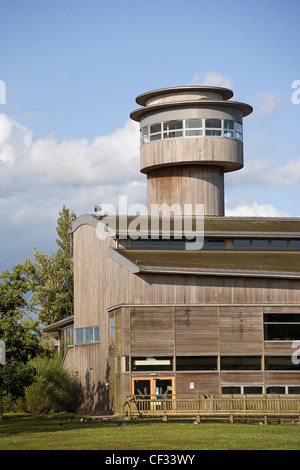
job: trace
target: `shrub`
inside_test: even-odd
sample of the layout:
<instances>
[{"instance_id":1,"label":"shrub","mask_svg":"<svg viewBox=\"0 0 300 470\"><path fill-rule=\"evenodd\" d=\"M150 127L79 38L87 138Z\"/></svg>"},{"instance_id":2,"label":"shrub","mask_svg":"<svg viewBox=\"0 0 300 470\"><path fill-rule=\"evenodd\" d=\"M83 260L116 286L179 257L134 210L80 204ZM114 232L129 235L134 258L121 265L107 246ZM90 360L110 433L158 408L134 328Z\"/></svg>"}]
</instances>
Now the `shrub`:
<instances>
[{"instance_id":1,"label":"shrub","mask_svg":"<svg viewBox=\"0 0 300 470\"><path fill-rule=\"evenodd\" d=\"M27 405L29 410L34 413L39 413L47 411L53 411L70 410L72 403L72 389L74 381L71 372L62 365L60 358L56 357L52 358L38 357L30 361L36 373L35 381L30 386L25 389L25 396Z\"/></svg>"}]
</instances>

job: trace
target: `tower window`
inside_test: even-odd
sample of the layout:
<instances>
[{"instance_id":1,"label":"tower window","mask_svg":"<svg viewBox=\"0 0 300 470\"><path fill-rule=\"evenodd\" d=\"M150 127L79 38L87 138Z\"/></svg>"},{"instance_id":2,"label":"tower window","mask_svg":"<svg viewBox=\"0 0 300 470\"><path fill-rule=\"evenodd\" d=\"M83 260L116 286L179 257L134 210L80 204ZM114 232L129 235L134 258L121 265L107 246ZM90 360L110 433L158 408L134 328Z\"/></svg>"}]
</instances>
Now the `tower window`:
<instances>
[{"instance_id":1,"label":"tower window","mask_svg":"<svg viewBox=\"0 0 300 470\"><path fill-rule=\"evenodd\" d=\"M163 138L171 138L182 137L183 135L183 121L171 121L163 124L163 128L164 132L163 134Z\"/></svg>"},{"instance_id":2,"label":"tower window","mask_svg":"<svg viewBox=\"0 0 300 470\"><path fill-rule=\"evenodd\" d=\"M240 140L241 142L243 139L243 127L241 123L237 122L236 123L236 139Z\"/></svg>"},{"instance_id":3,"label":"tower window","mask_svg":"<svg viewBox=\"0 0 300 470\"><path fill-rule=\"evenodd\" d=\"M148 126L142 126L140 133L140 141L142 146L150 142L165 139L185 137L200 137L205 136L233 138L242 141L243 136L242 131L242 123L229 119L224 120L211 118L208 119L197 118L193 119L171 121L160 123L155 123Z\"/></svg>"},{"instance_id":4,"label":"tower window","mask_svg":"<svg viewBox=\"0 0 300 470\"><path fill-rule=\"evenodd\" d=\"M234 120L224 120L224 137L227 137L234 138Z\"/></svg>"},{"instance_id":5,"label":"tower window","mask_svg":"<svg viewBox=\"0 0 300 470\"><path fill-rule=\"evenodd\" d=\"M207 136L221 136L222 133L221 128L221 120L217 119L206 119L205 122L206 129L205 134Z\"/></svg>"},{"instance_id":6,"label":"tower window","mask_svg":"<svg viewBox=\"0 0 300 470\"><path fill-rule=\"evenodd\" d=\"M150 126L150 141L160 140L161 138L161 123L157 123L159 124L154 124Z\"/></svg>"},{"instance_id":7,"label":"tower window","mask_svg":"<svg viewBox=\"0 0 300 470\"><path fill-rule=\"evenodd\" d=\"M202 136L202 119L191 119L185 121L185 135L189 137L190 136Z\"/></svg>"}]
</instances>

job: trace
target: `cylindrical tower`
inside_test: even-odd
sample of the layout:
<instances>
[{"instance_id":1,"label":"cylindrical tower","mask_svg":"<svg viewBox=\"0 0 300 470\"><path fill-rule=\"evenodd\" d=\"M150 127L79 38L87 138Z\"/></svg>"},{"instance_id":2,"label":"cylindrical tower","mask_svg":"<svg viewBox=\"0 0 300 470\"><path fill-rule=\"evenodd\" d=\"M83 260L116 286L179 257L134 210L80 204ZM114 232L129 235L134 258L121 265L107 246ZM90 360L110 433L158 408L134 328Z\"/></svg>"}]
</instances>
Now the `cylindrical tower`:
<instances>
[{"instance_id":1,"label":"cylindrical tower","mask_svg":"<svg viewBox=\"0 0 300 470\"><path fill-rule=\"evenodd\" d=\"M182 86L151 91L138 96L135 101L142 107L132 112L130 116L134 120L140 122L141 147L140 152L140 167L142 172L147 174L147 187L148 213L153 215L153 205L166 205L181 208L176 215L182 215L184 204L190 204L195 215L196 204L204 204L204 215L215 216L224 216L224 172L234 171L243 167L243 118L252 112L252 107L246 104L228 100L233 96L233 92L225 88L201 86Z\"/></svg>"}]
</instances>

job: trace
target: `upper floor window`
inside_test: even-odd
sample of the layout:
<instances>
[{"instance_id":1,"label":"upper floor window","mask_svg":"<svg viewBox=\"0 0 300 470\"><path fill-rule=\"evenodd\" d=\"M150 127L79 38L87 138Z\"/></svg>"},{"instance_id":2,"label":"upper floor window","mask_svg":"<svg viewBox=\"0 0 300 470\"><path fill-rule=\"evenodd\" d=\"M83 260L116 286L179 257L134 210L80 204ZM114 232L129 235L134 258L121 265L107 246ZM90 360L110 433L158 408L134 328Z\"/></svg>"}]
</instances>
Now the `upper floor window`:
<instances>
[{"instance_id":1,"label":"upper floor window","mask_svg":"<svg viewBox=\"0 0 300 470\"><path fill-rule=\"evenodd\" d=\"M163 137L164 139L169 138L183 137L183 121L169 121L171 122L166 122L163 124L163 128L164 132L163 133Z\"/></svg>"},{"instance_id":2,"label":"upper floor window","mask_svg":"<svg viewBox=\"0 0 300 470\"><path fill-rule=\"evenodd\" d=\"M273 340L274 341L292 341L300 339L300 313L292 313L284 314L272 313L264 314L264 340L267 341Z\"/></svg>"},{"instance_id":3,"label":"upper floor window","mask_svg":"<svg viewBox=\"0 0 300 470\"><path fill-rule=\"evenodd\" d=\"M205 122L205 128L206 126L205 135L208 136L221 136L222 133L221 128L221 120L219 119L206 119Z\"/></svg>"},{"instance_id":4,"label":"upper floor window","mask_svg":"<svg viewBox=\"0 0 300 470\"><path fill-rule=\"evenodd\" d=\"M229 119L224 120L212 118L205 119L201 118L193 118L195 119L178 120L166 121L168 122L155 123L148 126L143 126L140 131L140 137L141 145L144 145L150 142L165 139L185 137L193 137L214 136L219 137L234 138L241 141L243 137L242 132L242 123Z\"/></svg>"},{"instance_id":5,"label":"upper floor window","mask_svg":"<svg viewBox=\"0 0 300 470\"><path fill-rule=\"evenodd\" d=\"M80 345L87 344L95 343L100 341L100 330L99 326L93 326L95 327L91 327L81 328L75 329L75 335L76 345Z\"/></svg>"},{"instance_id":6,"label":"upper floor window","mask_svg":"<svg viewBox=\"0 0 300 470\"><path fill-rule=\"evenodd\" d=\"M185 121L185 134L187 137L192 136L202 136L202 119L191 119Z\"/></svg>"}]
</instances>

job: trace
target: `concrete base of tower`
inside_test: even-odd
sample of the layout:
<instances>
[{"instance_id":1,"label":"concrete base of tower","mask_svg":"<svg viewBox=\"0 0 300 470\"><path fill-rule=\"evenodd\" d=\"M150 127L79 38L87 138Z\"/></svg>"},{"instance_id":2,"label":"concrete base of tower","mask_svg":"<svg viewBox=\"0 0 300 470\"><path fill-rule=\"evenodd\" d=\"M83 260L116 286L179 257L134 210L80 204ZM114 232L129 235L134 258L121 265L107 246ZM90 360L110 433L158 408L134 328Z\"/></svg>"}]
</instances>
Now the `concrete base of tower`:
<instances>
[{"instance_id":1,"label":"concrete base of tower","mask_svg":"<svg viewBox=\"0 0 300 470\"><path fill-rule=\"evenodd\" d=\"M224 171L222 167L203 165L180 165L174 166L162 167L158 169L152 170L147 173L147 189L148 213L153 216L174 214L175 215L198 215L202 214L206 216L224 216Z\"/></svg>"}]
</instances>

